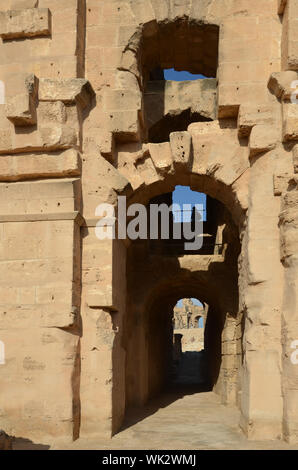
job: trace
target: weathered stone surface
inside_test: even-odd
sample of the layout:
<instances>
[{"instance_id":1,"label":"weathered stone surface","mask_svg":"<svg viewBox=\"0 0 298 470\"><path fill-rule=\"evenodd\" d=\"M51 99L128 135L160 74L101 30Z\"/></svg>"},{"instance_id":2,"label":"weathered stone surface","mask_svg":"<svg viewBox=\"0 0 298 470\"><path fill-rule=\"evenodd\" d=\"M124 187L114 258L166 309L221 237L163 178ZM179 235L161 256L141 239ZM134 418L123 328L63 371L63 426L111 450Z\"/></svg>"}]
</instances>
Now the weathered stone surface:
<instances>
[{"instance_id":1,"label":"weathered stone surface","mask_svg":"<svg viewBox=\"0 0 298 470\"><path fill-rule=\"evenodd\" d=\"M296 81L298 77L297 73L293 71L285 71L279 72L272 73L269 79L268 83L268 87L271 92L278 98L285 99L289 99L291 95L295 89L291 87L292 83Z\"/></svg>"},{"instance_id":2,"label":"weathered stone surface","mask_svg":"<svg viewBox=\"0 0 298 470\"><path fill-rule=\"evenodd\" d=\"M283 141L289 141L294 140L294 141L298 139L298 131L297 127L298 123L298 111L296 103L287 102L283 102L282 106L283 116Z\"/></svg>"},{"instance_id":3,"label":"weathered stone surface","mask_svg":"<svg viewBox=\"0 0 298 470\"><path fill-rule=\"evenodd\" d=\"M282 194L283 193L287 191L289 187L291 178L292 175L286 174L282 174L284 175L274 175L274 195L277 196L281 196Z\"/></svg>"},{"instance_id":4,"label":"weathered stone surface","mask_svg":"<svg viewBox=\"0 0 298 470\"><path fill-rule=\"evenodd\" d=\"M25 7L24 9L0 12L0 36L5 40L23 38L28 38L38 36L49 36L51 32L51 14L49 8L42 8L38 9Z\"/></svg>"},{"instance_id":5,"label":"weathered stone surface","mask_svg":"<svg viewBox=\"0 0 298 470\"><path fill-rule=\"evenodd\" d=\"M249 104L247 105L242 105L240 108L238 118L238 131L239 137L245 137L250 135L252 128L256 125L267 125L265 124L274 125L273 109L269 106L257 106L254 104Z\"/></svg>"},{"instance_id":6,"label":"weathered stone surface","mask_svg":"<svg viewBox=\"0 0 298 470\"><path fill-rule=\"evenodd\" d=\"M156 169L162 173L164 172L168 172L173 164L172 153L170 144L167 142L163 143L157 144L149 144L148 148L149 150L150 155Z\"/></svg>"},{"instance_id":7,"label":"weathered stone surface","mask_svg":"<svg viewBox=\"0 0 298 470\"><path fill-rule=\"evenodd\" d=\"M192 151L192 138L190 133L186 132L174 132L170 134L170 143L174 164L174 165L178 166L182 169L190 167L191 163Z\"/></svg>"},{"instance_id":8,"label":"weathered stone surface","mask_svg":"<svg viewBox=\"0 0 298 470\"><path fill-rule=\"evenodd\" d=\"M151 396L158 395L171 368L173 307L179 299L197 296L204 305L205 335L187 329L182 346L201 349L204 335L204 351L201 356L209 375L209 384L222 403L240 407L241 427L248 438L298 442L298 368L291 362L293 341L298 337L297 294L297 204L297 120L296 87L298 65L297 0L254 0L88 0L86 9L82 0L7 0L0 15L0 252L0 357L1 379L0 408L1 426L7 434L44 443L61 439L108 437L118 432L128 409L144 406ZM152 225L153 212L139 224L124 209L144 211L153 200L170 207L175 186L186 186L206 196L206 220L203 225L203 247L187 249L183 240L164 240L157 231L151 239L143 231ZM97 223L110 210L112 220L123 221L115 238L98 239ZM162 80L165 68L204 75L205 79L180 82ZM189 302L185 320L195 326L197 309ZM195 218L185 226L191 230ZM130 226L129 235L125 231L125 223Z\"/></svg>"},{"instance_id":9,"label":"weathered stone surface","mask_svg":"<svg viewBox=\"0 0 298 470\"><path fill-rule=\"evenodd\" d=\"M46 155L34 155L0 156L0 181L15 181L29 179L35 179L43 177L76 176L80 175L81 167L81 160L78 152L71 149L59 154L55 154L50 156Z\"/></svg>"},{"instance_id":10,"label":"weathered stone surface","mask_svg":"<svg viewBox=\"0 0 298 470\"><path fill-rule=\"evenodd\" d=\"M84 108L88 104L89 104L94 94L92 88L87 80L79 78L52 80L54 79L41 78L39 84L39 101L61 101L65 103L76 103L80 104Z\"/></svg>"},{"instance_id":11,"label":"weathered stone surface","mask_svg":"<svg viewBox=\"0 0 298 470\"><path fill-rule=\"evenodd\" d=\"M259 153L265 152L273 149L276 145L279 137L278 130L274 127L269 125L263 124L259 124L254 126L251 132L250 137L249 143L250 153L251 156L257 155Z\"/></svg>"},{"instance_id":12,"label":"weathered stone surface","mask_svg":"<svg viewBox=\"0 0 298 470\"><path fill-rule=\"evenodd\" d=\"M6 111L7 118L17 126L22 126L33 125L37 123L37 119L36 110L38 95L38 80L33 74L24 76L24 92L7 98Z\"/></svg>"}]
</instances>

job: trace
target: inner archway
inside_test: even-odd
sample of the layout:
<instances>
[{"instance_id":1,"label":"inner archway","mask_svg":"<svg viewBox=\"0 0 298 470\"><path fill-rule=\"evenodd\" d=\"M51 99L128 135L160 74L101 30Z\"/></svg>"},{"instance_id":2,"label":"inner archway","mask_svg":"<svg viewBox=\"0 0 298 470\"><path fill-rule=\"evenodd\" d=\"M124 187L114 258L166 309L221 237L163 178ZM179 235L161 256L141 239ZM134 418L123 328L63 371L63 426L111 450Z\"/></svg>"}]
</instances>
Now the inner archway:
<instances>
[{"instance_id":1,"label":"inner archway","mask_svg":"<svg viewBox=\"0 0 298 470\"><path fill-rule=\"evenodd\" d=\"M204 327L206 322L208 311L208 305L201 303L198 299L184 298L178 301L173 311L173 344L172 371L171 382L174 384L182 384L193 385L195 384L208 385L208 371L206 361L206 356L204 346Z\"/></svg>"},{"instance_id":2,"label":"inner archway","mask_svg":"<svg viewBox=\"0 0 298 470\"><path fill-rule=\"evenodd\" d=\"M127 257L127 301L124 343L126 351L126 410L139 406L143 408L149 400L158 396L170 387L183 385L173 378L173 337L174 333L173 316L177 302L181 299L200 299L203 309L200 313L194 309L194 313L188 325L199 329L203 317L203 337L204 351L201 356L205 376L184 385L191 386L191 393L212 390L221 395L223 403L236 403L240 386L239 369L236 365L241 348L241 333L237 339L236 328L239 323L238 304L238 273L237 264L240 251L239 232L229 211L224 204L206 194L194 192L198 195L205 196L203 245L200 249L188 252L183 247L183 241L157 239L153 240L135 240L129 245ZM156 195L148 201L147 206L158 203L171 206L173 199L173 192ZM227 336L233 329L233 339Z\"/></svg>"}]
</instances>

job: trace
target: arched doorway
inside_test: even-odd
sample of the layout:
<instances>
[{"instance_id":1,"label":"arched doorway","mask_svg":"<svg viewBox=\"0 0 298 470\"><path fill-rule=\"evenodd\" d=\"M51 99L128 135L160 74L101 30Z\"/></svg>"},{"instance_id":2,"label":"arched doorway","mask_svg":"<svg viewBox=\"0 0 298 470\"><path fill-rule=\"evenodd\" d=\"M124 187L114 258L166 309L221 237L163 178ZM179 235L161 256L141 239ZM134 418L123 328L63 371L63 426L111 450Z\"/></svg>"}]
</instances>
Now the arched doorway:
<instances>
[{"instance_id":1,"label":"arched doorway","mask_svg":"<svg viewBox=\"0 0 298 470\"><path fill-rule=\"evenodd\" d=\"M127 288L126 295L127 300L122 344L126 352L125 379L125 408L128 410L137 406L142 407L152 398L163 392L169 386L177 385L178 381L172 380L173 364L173 311L180 298L199 298L208 308L208 316L205 315L203 366L205 376L203 380L194 380L192 385L199 385L198 390L214 390L220 395L223 403L237 403L240 388L241 334L237 334L237 325L242 324L238 306L238 257L240 253L239 231L229 211L221 202L207 196L207 219L204 223L204 242L201 250L187 253L177 244L171 245L171 240L134 240L128 247L126 263ZM164 193L158 196L154 195L149 201L171 202L170 193ZM192 322L188 322L189 327L195 320L195 315ZM134 196L131 201L137 200ZM168 187L172 187L172 181Z\"/></svg>"}]
</instances>

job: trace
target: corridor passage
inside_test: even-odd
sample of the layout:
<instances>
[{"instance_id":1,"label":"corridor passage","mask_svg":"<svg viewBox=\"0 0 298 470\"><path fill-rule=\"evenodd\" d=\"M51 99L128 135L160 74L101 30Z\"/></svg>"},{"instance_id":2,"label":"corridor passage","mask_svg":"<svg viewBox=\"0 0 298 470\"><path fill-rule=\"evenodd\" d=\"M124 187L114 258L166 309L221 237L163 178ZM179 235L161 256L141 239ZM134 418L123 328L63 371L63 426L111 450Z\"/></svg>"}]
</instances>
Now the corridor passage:
<instances>
[{"instance_id":1,"label":"corridor passage","mask_svg":"<svg viewBox=\"0 0 298 470\"><path fill-rule=\"evenodd\" d=\"M197 392L195 386L185 386L179 390L173 390L152 401L143 411L142 417L138 412L132 413L126 421L126 428L109 440L85 440L81 439L70 445L56 442L55 449L150 449L165 450L194 449L198 450L205 449L298 449L298 446L291 446L281 441L248 441L238 428L239 410L235 407L221 405L218 396L211 392Z\"/></svg>"}]
</instances>

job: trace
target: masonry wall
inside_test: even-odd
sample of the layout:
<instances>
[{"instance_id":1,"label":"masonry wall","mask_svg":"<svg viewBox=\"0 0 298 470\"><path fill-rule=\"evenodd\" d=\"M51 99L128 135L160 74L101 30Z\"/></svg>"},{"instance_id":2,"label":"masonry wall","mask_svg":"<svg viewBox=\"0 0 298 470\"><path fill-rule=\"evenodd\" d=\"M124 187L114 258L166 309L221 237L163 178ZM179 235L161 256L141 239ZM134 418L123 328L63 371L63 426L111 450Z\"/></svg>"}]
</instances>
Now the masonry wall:
<instances>
[{"instance_id":1,"label":"masonry wall","mask_svg":"<svg viewBox=\"0 0 298 470\"><path fill-rule=\"evenodd\" d=\"M99 243L95 235L96 207L103 202L117 205L118 194L129 195L129 201L147 202L153 197L173 189L176 184L186 184L219 200L226 206L239 230L241 247L238 263L239 283L239 304L235 315L232 298L221 310L226 314L222 335L223 366L219 374L221 396L232 396L241 408L241 426L248 437L297 439L298 419L296 403L298 370L289 360L297 324L296 277L297 104L291 101L292 82L297 80L298 56L296 29L298 9L296 0L214 0L210 1L186 0L117 0L11 0L0 2L0 77L5 93L0 105L0 237L1 241L0 306L0 340L5 343L5 364L0 365L4 384L0 393L1 426L8 433L22 437L40 439L61 436L70 439L79 435L110 435L119 429L133 387L127 381L134 356L127 346L128 336L127 327L135 324L127 318L131 300L127 298L127 241ZM169 139L159 143L148 141L148 124L144 104L144 94L152 66L173 67L203 73L219 80L213 97L217 112L207 117L213 121L192 123L187 129L169 134ZM134 342L141 344L146 327L136 321ZM235 378L231 393L221 385L232 369ZM146 378L137 394L142 404L146 397ZM189 109L189 98L179 90L179 103ZM202 101L199 111L206 114L207 104ZM198 45L203 39L210 44L201 49ZM168 96L165 111L171 108ZM184 40L190 45L185 54Z\"/></svg>"}]
</instances>

